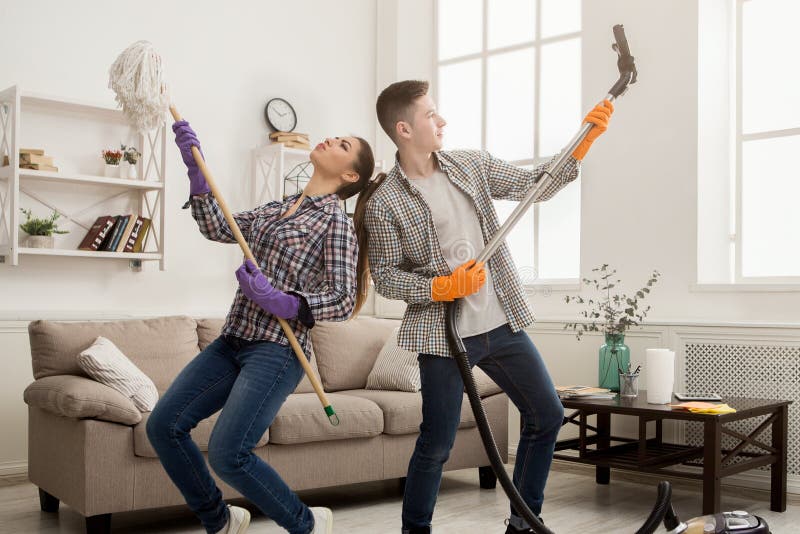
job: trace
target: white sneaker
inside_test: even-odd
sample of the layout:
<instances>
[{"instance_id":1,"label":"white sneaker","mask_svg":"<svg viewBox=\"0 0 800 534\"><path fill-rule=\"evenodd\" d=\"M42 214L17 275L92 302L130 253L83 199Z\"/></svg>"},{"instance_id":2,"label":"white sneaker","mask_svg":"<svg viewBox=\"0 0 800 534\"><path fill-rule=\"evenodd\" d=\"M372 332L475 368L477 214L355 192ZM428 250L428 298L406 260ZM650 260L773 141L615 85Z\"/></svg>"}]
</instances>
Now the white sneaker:
<instances>
[{"instance_id":1,"label":"white sneaker","mask_svg":"<svg viewBox=\"0 0 800 534\"><path fill-rule=\"evenodd\" d=\"M250 521L250 514L248 510L236 506L228 505L229 518L227 525L221 530L219 534L243 534L247 531Z\"/></svg>"},{"instance_id":2,"label":"white sneaker","mask_svg":"<svg viewBox=\"0 0 800 534\"><path fill-rule=\"evenodd\" d=\"M333 530L333 515L331 509L324 507L312 507L310 508L315 520L315 526L311 534L332 534Z\"/></svg>"}]
</instances>

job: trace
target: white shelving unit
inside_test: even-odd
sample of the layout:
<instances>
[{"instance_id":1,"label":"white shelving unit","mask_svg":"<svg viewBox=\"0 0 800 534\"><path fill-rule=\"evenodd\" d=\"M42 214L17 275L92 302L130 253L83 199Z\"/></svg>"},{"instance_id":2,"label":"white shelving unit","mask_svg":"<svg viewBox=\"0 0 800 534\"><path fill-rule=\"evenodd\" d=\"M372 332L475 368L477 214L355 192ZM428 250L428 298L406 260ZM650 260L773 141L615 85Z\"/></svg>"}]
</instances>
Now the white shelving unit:
<instances>
[{"instance_id":1,"label":"white shelving unit","mask_svg":"<svg viewBox=\"0 0 800 534\"><path fill-rule=\"evenodd\" d=\"M284 178L288 172L298 164L308 161L311 151L303 149L289 148L277 143L273 143L254 149L252 170L253 174L253 193L257 206L276 200L282 200L284 193Z\"/></svg>"},{"instance_id":2,"label":"white shelving unit","mask_svg":"<svg viewBox=\"0 0 800 534\"><path fill-rule=\"evenodd\" d=\"M138 146L143 154L137 164L139 180L124 179L69 172L55 172L20 169L18 163L21 136L27 110L41 114L66 114L72 117L85 117L101 123L126 124L122 111L111 107L31 93L13 86L0 92L0 164L4 155L9 158L9 165L0 168L0 261L18 265L20 256L30 255L128 260L132 269L140 270L142 261L158 261L160 270L164 270L165 216L165 165L166 125L144 135L138 134ZM19 240L20 208L28 205L23 199L22 195L59 213L62 217L88 232L96 216L107 214L100 211L104 203L123 195L131 195L131 203L138 209L138 213L153 220L142 253L103 252L61 248L47 249L21 247ZM100 188L105 196L99 201L78 210L60 209L55 200L48 200L27 186L37 184L54 185L53 189L74 195L84 187ZM97 214L86 218L90 209Z\"/></svg>"}]
</instances>

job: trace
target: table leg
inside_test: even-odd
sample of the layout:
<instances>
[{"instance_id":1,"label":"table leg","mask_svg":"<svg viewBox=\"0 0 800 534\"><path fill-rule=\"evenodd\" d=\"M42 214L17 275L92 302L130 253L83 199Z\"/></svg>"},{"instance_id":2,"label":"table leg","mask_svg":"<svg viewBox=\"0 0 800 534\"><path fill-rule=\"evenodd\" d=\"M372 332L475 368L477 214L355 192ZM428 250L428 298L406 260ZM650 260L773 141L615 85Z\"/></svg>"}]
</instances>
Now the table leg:
<instances>
[{"instance_id":1,"label":"table leg","mask_svg":"<svg viewBox=\"0 0 800 534\"><path fill-rule=\"evenodd\" d=\"M782 406L777 409L778 416L771 426L772 441L771 446L777 450L776 454L776 462L771 465L771 481L770 510L783 513L786 509L787 481L787 457L788 435L788 406Z\"/></svg>"},{"instance_id":2,"label":"table leg","mask_svg":"<svg viewBox=\"0 0 800 534\"><path fill-rule=\"evenodd\" d=\"M598 436L597 447L598 450L604 449L610 447L610 431L611 427L610 423L611 415L610 413L597 413L596 418L597 432ZM610 480L610 468L606 466L596 466L596 484L608 484Z\"/></svg>"},{"instance_id":3,"label":"table leg","mask_svg":"<svg viewBox=\"0 0 800 534\"><path fill-rule=\"evenodd\" d=\"M722 436L721 425L717 417L707 420L704 424L704 449L703 472L703 495L702 514L712 514L719 513L721 506L721 477L720 479L722 453L721 448L721 440Z\"/></svg>"}]
</instances>

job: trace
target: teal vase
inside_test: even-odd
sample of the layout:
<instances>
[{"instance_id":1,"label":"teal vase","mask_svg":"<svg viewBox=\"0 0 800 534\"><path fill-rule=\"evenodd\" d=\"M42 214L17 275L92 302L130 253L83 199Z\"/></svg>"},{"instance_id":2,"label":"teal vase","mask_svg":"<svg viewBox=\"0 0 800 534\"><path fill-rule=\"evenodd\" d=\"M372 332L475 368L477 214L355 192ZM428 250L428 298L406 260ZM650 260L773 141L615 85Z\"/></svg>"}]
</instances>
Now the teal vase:
<instances>
[{"instance_id":1,"label":"teal vase","mask_svg":"<svg viewBox=\"0 0 800 534\"><path fill-rule=\"evenodd\" d=\"M619 378L619 374L620 370L627 372L628 366L630 362L630 348L624 344L624 334L605 334L605 343L600 347L599 354L599 386L603 388L607 388L614 392L619 392L620 387Z\"/></svg>"}]
</instances>

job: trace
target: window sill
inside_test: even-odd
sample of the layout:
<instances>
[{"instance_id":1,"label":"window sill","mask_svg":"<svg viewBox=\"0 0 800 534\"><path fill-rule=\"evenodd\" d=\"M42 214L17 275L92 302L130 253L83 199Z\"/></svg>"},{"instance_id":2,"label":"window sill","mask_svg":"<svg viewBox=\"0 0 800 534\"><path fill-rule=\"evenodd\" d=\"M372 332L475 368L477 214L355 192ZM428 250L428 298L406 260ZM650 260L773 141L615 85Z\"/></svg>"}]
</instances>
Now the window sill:
<instances>
[{"instance_id":1,"label":"window sill","mask_svg":"<svg viewBox=\"0 0 800 534\"><path fill-rule=\"evenodd\" d=\"M689 286L690 292L740 293L757 292L767 293L800 292L800 284L784 283L724 283L720 284L706 283L696 283Z\"/></svg>"}]
</instances>

